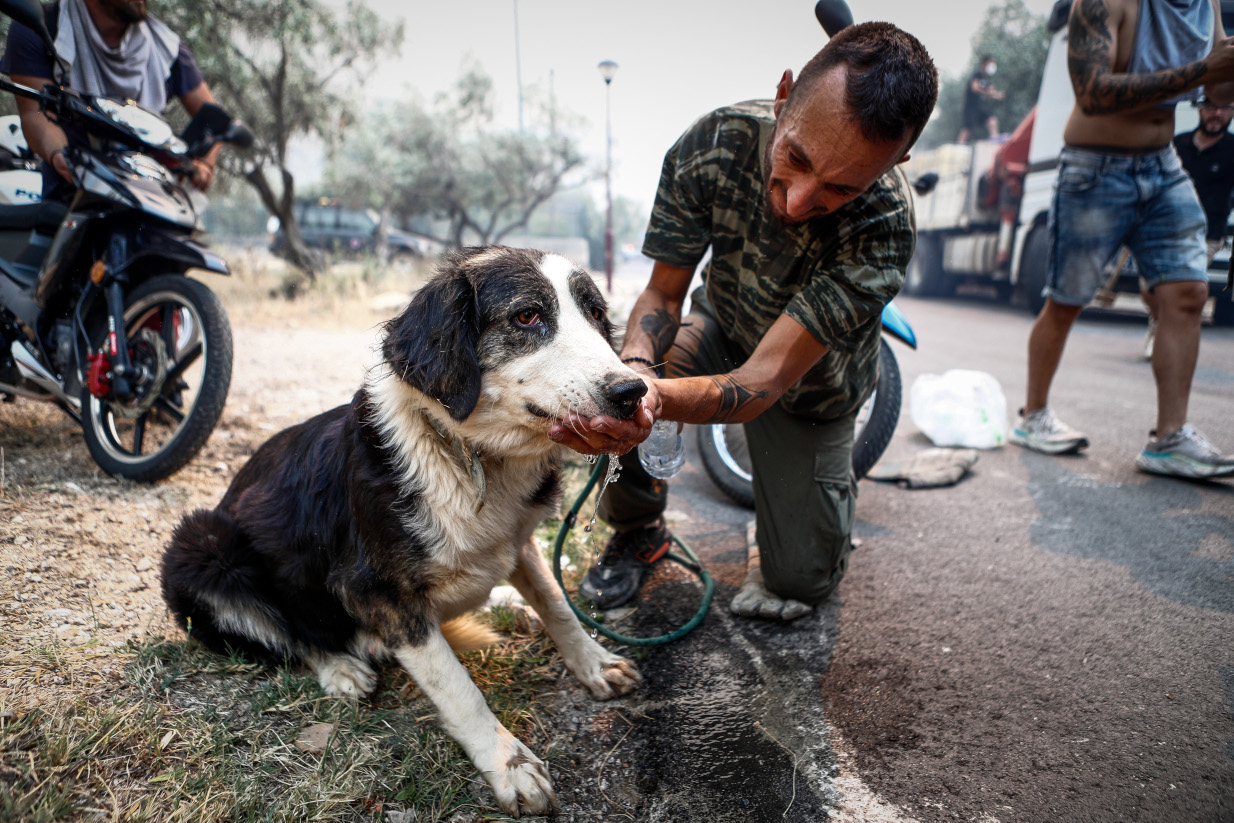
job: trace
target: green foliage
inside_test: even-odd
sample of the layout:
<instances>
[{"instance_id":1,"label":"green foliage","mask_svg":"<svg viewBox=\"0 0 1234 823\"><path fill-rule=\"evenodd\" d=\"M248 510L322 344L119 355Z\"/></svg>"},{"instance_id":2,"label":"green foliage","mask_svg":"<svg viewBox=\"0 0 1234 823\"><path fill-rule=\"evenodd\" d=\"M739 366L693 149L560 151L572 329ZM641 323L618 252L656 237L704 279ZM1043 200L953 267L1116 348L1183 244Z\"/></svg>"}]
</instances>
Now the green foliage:
<instances>
[{"instance_id":1,"label":"green foliage","mask_svg":"<svg viewBox=\"0 0 1234 823\"><path fill-rule=\"evenodd\" d=\"M340 127L354 116L351 81L359 80L387 52L402 42L402 25L392 26L361 2L351 1L339 15L319 0L213 0L209 3L173 3L160 10L166 21L190 46L218 102L249 125L257 137L255 152L249 159L260 164L283 166L289 141L296 136L318 135L328 140L336 138Z\"/></svg>"},{"instance_id":2,"label":"green foliage","mask_svg":"<svg viewBox=\"0 0 1234 823\"><path fill-rule=\"evenodd\" d=\"M972 55L969 67L961 76L944 79L940 92L936 117L929 123L919 143L924 149L955 140L961 129L965 88L984 54L992 55L999 69L991 84L1006 95L1002 101L986 100L986 109L998 118L1001 132L1011 133L1035 105L1050 40L1046 27L1047 17L1030 12L1022 0L1003 0L1000 4L991 6L982 25L972 39Z\"/></svg>"},{"instance_id":3,"label":"green foliage","mask_svg":"<svg viewBox=\"0 0 1234 823\"><path fill-rule=\"evenodd\" d=\"M334 154L327 174L336 195L386 211L423 235L446 246L455 248L467 243L492 243L526 227L535 210L583 175L584 158L572 133L573 118L530 101L531 123L522 131L501 129L494 123L492 78L474 68L464 73L453 89L429 103L416 99L394 103L365 115L358 128L352 129Z\"/></svg>"},{"instance_id":4,"label":"green foliage","mask_svg":"<svg viewBox=\"0 0 1234 823\"><path fill-rule=\"evenodd\" d=\"M17 114L15 98L10 94L0 94L0 116ZM10 23L10 19L6 16L0 14L0 44L6 41Z\"/></svg>"},{"instance_id":5,"label":"green foliage","mask_svg":"<svg viewBox=\"0 0 1234 823\"><path fill-rule=\"evenodd\" d=\"M354 83L403 41L403 25L391 25L358 0L350 0L342 13L335 13L323 0L212 0L208 3L169 3L158 11L191 47L219 104L250 126L256 138L253 149L243 154L225 151L220 166L243 177L255 188L267 210L279 219L285 231L288 260L313 275L321 262L304 247L294 215L295 181L288 168L288 147L295 137L317 136L334 143L354 115Z\"/></svg>"}]
</instances>

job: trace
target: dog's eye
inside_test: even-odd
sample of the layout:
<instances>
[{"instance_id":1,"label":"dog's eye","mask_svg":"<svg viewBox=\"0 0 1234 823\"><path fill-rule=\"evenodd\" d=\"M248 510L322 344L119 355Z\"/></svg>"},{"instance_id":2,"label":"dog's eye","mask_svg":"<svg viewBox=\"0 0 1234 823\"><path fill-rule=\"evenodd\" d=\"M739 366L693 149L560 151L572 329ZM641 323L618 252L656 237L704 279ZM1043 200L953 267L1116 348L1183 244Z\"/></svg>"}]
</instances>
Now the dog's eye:
<instances>
[{"instance_id":1,"label":"dog's eye","mask_svg":"<svg viewBox=\"0 0 1234 823\"><path fill-rule=\"evenodd\" d=\"M541 324L541 317L539 312L534 310L526 310L515 315L514 320L519 326L528 327L533 327Z\"/></svg>"},{"instance_id":2,"label":"dog's eye","mask_svg":"<svg viewBox=\"0 0 1234 823\"><path fill-rule=\"evenodd\" d=\"M604 318L604 310L598 306L594 306L591 310L591 314L592 318L598 322L601 322Z\"/></svg>"}]
</instances>

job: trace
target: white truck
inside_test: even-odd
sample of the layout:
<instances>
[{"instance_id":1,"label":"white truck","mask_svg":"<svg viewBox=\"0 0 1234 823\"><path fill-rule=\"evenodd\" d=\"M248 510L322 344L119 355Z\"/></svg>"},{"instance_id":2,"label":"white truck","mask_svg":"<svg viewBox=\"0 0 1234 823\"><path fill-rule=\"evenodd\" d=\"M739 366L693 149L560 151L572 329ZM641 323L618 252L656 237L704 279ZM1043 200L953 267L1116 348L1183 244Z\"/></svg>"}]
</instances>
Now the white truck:
<instances>
[{"instance_id":1,"label":"white truck","mask_svg":"<svg viewBox=\"0 0 1234 823\"><path fill-rule=\"evenodd\" d=\"M1047 219L1066 120L1075 101L1066 62L1066 22L1071 0L1058 0L1050 14L1049 27L1052 37L1035 108L1007 139L979 140L969 145L945 144L932 150L914 151L904 170L916 182L917 248L906 275L905 294L925 296L950 296L962 283L973 282L991 285L1004 300L1016 295L1034 313L1040 310L1047 271ZM1234 326L1234 304L1227 286L1230 262L1228 249L1215 258L1209 271L1209 291L1214 300L1212 315L1214 324ZM1199 120L1194 108L1188 105L1177 109L1176 126L1179 132L1193 130ZM1117 291L1138 292L1138 281L1132 260L1116 284ZM1226 32L1234 31L1234 0L1222 0L1222 14Z\"/></svg>"}]
</instances>

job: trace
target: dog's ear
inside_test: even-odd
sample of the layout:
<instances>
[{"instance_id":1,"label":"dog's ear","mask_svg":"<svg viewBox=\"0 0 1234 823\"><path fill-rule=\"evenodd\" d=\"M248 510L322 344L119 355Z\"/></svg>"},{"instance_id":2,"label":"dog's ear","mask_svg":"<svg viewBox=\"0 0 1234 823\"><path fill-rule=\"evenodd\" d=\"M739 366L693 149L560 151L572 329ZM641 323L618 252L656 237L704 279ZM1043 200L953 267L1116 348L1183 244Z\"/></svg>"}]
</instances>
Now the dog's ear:
<instances>
[{"instance_id":1,"label":"dog's ear","mask_svg":"<svg viewBox=\"0 0 1234 823\"><path fill-rule=\"evenodd\" d=\"M397 377L442 404L454 420L461 421L473 411L479 399L481 375L476 348L479 331L475 292L467 278L455 270L435 277L419 290L403 313L386 324L382 351L384 358Z\"/></svg>"}]
</instances>

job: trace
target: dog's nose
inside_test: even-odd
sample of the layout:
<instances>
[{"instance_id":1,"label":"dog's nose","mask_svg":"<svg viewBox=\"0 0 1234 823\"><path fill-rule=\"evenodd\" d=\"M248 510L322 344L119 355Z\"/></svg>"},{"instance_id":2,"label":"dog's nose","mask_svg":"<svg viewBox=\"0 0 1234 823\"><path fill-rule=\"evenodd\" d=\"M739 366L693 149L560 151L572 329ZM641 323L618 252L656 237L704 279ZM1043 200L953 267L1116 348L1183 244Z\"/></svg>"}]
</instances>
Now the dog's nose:
<instances>
[{"instance_id":1,"label":"dog's nose","mask_svg":"<svg viewBox=\"0 0 1234 823\"><path fill-rule=\"evenodd\" d=\"M631 417L637 409L638 401L647 393L647 386L642 380L635 378L619 378L608 385L604 391L604 398L611 407L615 416L622 419Z\"/></svg>"}]
</instances>

